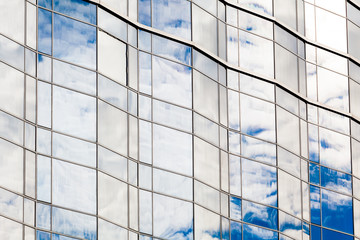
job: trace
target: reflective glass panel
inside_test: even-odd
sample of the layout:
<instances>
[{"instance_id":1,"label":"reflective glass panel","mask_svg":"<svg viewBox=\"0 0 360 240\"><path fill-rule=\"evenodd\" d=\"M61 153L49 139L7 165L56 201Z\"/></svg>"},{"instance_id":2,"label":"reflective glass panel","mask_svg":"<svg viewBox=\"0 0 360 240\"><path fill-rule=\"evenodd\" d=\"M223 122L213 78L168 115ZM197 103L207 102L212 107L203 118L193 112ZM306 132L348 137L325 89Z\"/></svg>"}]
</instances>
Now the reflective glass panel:
<instances>
[{"instance_id":1,"label":"reflective glass panel","mask_svg":"<svg viewBox=\"0 0 360 240\"><path fill-rule=\"evenodd\" d=\"M59 131L79 137L94 141L96 136L96 102L95 98L94 98L58 87L53 87L53 125L54 129Z\"/></svg>"},{"instance_id":2,"label":"reflective glass panel","mask_svg":"<svg viewBox=\"0 0 360 240\"><path fill-rule=\"evenodd\" d=\"M175 199L156 194L154 194L153 206L154 230L154 235L162 238L169 239L176 239L193 240L193 207L191 203L180 200Z\"/></svg>"},{"instance_id":3,"label":"reflective glass panel","mask_svg":"<svg viewBox=\"0 0 360 240\"><path fill-rule=\"evenodd\" d=\"M57 160L53 160L52 169L52 202L57 205L82 211L94 214L96 213L96 172L93 170Z\"/></svg>"},{"instance_id":4,"label":"reflective glass panel","mask_svg":"<svg viewBox=\"0 0 360 240\"><path fill-rule=\"evenodd\" d=\"M159 29L171 34L190 40L191 38L191 23L190 6L190 2L186 1L176 0L153 0L152 3L152 27Z\"/></svg>"},{"instance_id":5,"label":"reflective glass panel","mask_svg":"<svg viewBox=\"0 0 360 240\"><path fill-rule=\"evenodd\" d=\"M192 98L191 96L192 92L191 87L191 68L180 64L174 63L170 61L157 57L153 57L153 96L167 101L187 107L191 107Z\"/></svg>"},{"instance_id":6,"label":"reflective glass panel","mask_svg":"<svg viewBox=\"0 0 360 240\"><path fill-rule=\"evenodd\" d=\"M245 136L241 136L241 151L243 156L247 157L266 163L273 165L276 165L276 146L267 142L262 141L257 139Z\"/></svg>"},{"instance_id":7,"label":"reflective glass panel","mask_svg":"<svg viewBox=\"0 0 360 240\"><path fill-rule=\"evenodd\" d=\"M351 176L347 174L336 171L325 167L321 167L321 186L331 189L335 191L340 192L351 195L352 193L352 189Z\"/></svg>"},{"instance_id":8,"label":"reflective glass panel","mask_svg":"<svg viewBox=\"0 0 360 240\"><path fill-rule=\"evenodd\" d=\"M321 192L321 199L322 221L322 226L345 232L353 235L353 205L352 198L344 195L333 192L328 190L322 189Z\"/></svg>"},{"instance_id":9,"label":"reflective glass panel","mask_svg":"<svg viewBox=\"0 0 360 240\"><path fill-rule=\"evenodd\" d=\"M54 39L53 56L61 59L67 61L77 64L82 65L89 68L95 69L96 65L96 28L92 26L85 24L57 14L54 14Z\"/></svg>"},{"instance_id":10,"label":"reflective glass panel","mask_svg":"<svg viewBox=\"0 0 360 240\"><path fill-rule=\"evenodd\" d=\"M246 159L242 159L242 193L243 197L252 200L269 205L277 206L277 172L275 168L259 163Z\"/></svg>"},{"instance_id":11,"label":"reflective glass panel","mask_svg":"<svg viewBox=\"0 0 360 240\"><path fill-rule=\"evenodd\" d=\"M57 11L64 14L81 20L92 24L96 24L96 5L90 3L82 0L54 0L54 11Z\"/></svg>"},{"instance_id":12,"label":"reflective glass panel","mask_svg":"<svg viewBox=\"0 0 360 240\"><path fill-rule=\"evenodd\" d=\"M38 49L39 51L47 54L52 55L52 16L51 12L42 9L38 9Z\"/></svg>"},{"instance_id":13,"label":"reflective glass panel","mask_svg":"<svg viewBox=\"0 0 360 240\"><path fill-rule=\"evenodd\" d=\"M96 219L95 217L63 209L52 207L52 230L59 233L68 235L89 240L96 240Z\"/></svg>"},{"instance_id":14,"label":"reflective glass panel","mask_svg":"<svg viewBox=\"0 0 360 240\"><path fill-rule=\"evenodd\" d=\"M220 216L203 208L196 205L195 206L195 229L194 233L195 237L194 239L205 239L220 240Z\"/></svg>"},{"instance_id":15,"label":"reflective glass panel","mask_svg":"<svg viewBox=\"0 0 360 240\"><path fill-rule=\"evenodd\" d=\"M243 206L242 211L243 221L246 222L276 230L278 229L278 213L277 209L272 208L246 201L243 200L242 203ZM244 238L247 239L249 238Z\"/></svg>"},{"instance_id":16,"label":"reflective glass panel","mask_svg":"<svg viewBox=\"0 0 360 240\"><path fill-rule=\"evenodd\" d=\"M192 136L181 132L164 127L154 124L153 127L153 148L154 146L153 155L153 165L170 170L188 175L192 175Z\"/></svg>"},{"instance_id":17,"label":"reflective glass panel","mask_svg":"<svg viewBox=\"0 0 360 240\"><path fill-rule=\"evenodd\" d=\"M278 180L279 208L297 217L301 218L301 184L300 180L280 170L279 169L278 176Z\"/></svg>"}]
</instances>

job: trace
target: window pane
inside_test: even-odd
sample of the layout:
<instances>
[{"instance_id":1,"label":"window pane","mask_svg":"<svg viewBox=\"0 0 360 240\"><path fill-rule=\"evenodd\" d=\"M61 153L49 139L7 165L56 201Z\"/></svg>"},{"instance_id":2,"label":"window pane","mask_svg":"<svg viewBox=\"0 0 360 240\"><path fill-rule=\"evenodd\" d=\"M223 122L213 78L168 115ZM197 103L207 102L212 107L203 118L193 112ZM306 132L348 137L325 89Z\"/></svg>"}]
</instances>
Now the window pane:
<instances>
[{"instance_id":1,"label":"window pane","mask_svg":"<svg viewBox=\"0 0 360 240\"><path fill-rule=\"evenodd\" d=\"M95 69L96 65L96 28L92 26L85 24L57 14L54 14L54 57L90 68Z\"/></svg>"},{"instance_id":2,"label":"window pane","mask_svg":"<svg viewBox=\"0 0 360 240\"><path fill-rule=\"evenodd\" d=\"M186 1L178 0L156 0L152 2L152 27L159 29L171 34L190 40L191 38L191 25L190 6L190 2Z\"/></svg>"},{"instance_id":3,"label":"window pane","mask_svg":"<svg viewBox=\"0 0 360 240\"><path fill-rule=\"evenodd\" d=\"M54 0L54 11L57 11L64 14L84 21L92 24L96 24L96 5L87 2L82 0Z\"/></svg>"}]
</instances>

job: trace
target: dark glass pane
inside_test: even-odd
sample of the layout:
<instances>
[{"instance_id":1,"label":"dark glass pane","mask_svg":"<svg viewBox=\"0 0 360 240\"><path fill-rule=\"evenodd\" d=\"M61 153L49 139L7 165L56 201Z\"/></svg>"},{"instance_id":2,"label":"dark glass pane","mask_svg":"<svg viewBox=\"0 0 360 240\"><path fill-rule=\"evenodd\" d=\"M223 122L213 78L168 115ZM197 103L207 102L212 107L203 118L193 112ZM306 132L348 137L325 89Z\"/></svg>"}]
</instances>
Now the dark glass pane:
<instances>
[{"instance_id":1,"label":"dark glass pane","mask_svg":"<svg viewBox=\"0 0 360 240\"><path fill-rule=\"evenodd\" d=\"M51 12L42 9L38 9L38 50L41 52L51 55L52 53L51 34L52 36L52 16Z\"/></svg>"},{"instance_id":2,"label":"dark glass pane","mask_svg":"<svg viewBox=\"0 0 360 240\"><path fill-rule=\"evenodd\" d=\"M96 66L96 28L89 25L71 19L57 14L55 14L54 19L54 57L77 64L82 65L86 67L94 69Z\"/></svg>"},{"instance_id":3,"label":"dark glass pane","mask_svg":"<svg viewBox=\"0 0 360 240\"><path fill-rule=\"evenodd\" d=\"M325 240L353 240L354 238L348 235L342 234L338 232L333 231L323 228L322 231L322 239Z\"/></svg>"},{"instance_id":4,"label":"dark glass pane","mask_svg":"<svg viewBox=\"0 0 360 240\"><path fill-rule=\"evenodd\" d=\"M321 240L321 228L317 227L318 226L311 225L311 240Z\"/></svg>"},{"instance_id":5,"label":"dark glass pane","mask_svg":"<svg viewBox=\"0 0 360 240\"><path fill-rule=\"evenodd\" d=\"M322 190L321 198L322 220L322 226L345 232L353 235L353 207L352 198L347 196L323 189Z\"/></svg>"},{"instance_id":6,"label":"dark glass pane","mask_svg":"<svg viewBox=\"0 0 360 240\"><path fill-rule=\"evenodd\" d=\"M242 201L243 207L242 215L243 217L243 221L257 225L276 230L278 229L278 213L277 209L254 203L246 201Z\"/></svg>"},{"instance_id":7,"label":"dark glass pane","mask_svg":"<svg viewBox=\"0 0 360 240\"><path fill-rule=\"evenodd\" d=\"M54 0L54 11L57 11L64 14L87 22L92 24L96 24L96 5L88 3L88 2L81 0Z\"/></svg>"}]
</instances>

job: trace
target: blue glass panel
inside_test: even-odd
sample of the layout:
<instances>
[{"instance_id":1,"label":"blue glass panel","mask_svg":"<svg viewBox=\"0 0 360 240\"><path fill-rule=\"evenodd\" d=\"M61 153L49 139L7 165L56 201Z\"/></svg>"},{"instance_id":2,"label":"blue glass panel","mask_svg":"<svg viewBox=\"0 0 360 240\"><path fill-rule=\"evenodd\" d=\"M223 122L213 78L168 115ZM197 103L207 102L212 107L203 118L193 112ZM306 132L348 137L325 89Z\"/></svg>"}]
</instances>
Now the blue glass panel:
<instances>
[{"instance_id":1,"label":"blue glass panel","mask_svg":"<svg viewBox=\"0 0 360 240\"><path fill-rule=\"evenodd\" d=\"M40 231L36 231L36 239L39 240L50 240L50 233Z\"/></svg>"},{"instance_id":2,"label":"blue glass panel","mask_svg":"<svg viewBox=\"0 0 360 240\"><path fill-rule=\"evenodd\" d=\"M268 163L272 165L276 165L276 146L273 144L256 139L245 136L242 136L241 141L241 148L242 154L246 157L247 157L263 162Z\"/></svg>"},{"instance_id":3,"label":"blue glass panel","mask_svg":"<svg viewBox=\"0 0 360 240\"><path fill-rule=\"evenodd\" d=\"M276 230L278 229L278 213L277 209L261 205L246 201L242 200L243 207L242 211L243 221L257 225L265 227Z\"/></svg>"},{"instance_id":4,"label":"blue glass panel","mask_svg":"<svg viewBox=\"0 0 360 240\"><path fill-rule=\"evenodd\" d=\"M60 15L55 14L54 19L54 57L90 68L95 69L96 65L96 28L87 24L82 23Z\"/></svg>"},{"instance_id":5,"label":"blue glass panel","mask_svg":"<svg viewBox=\"0 0 360 240\"><path fill-rule=\"evenodd\" d=\"M323 228L322 231L322 239L325 240L353 240L354 238L348 235L342 234L338 232L333 231Z\"/></svg>"},{"instance_id":6,"label":"blue glass panel","mask_svg":"<svg viewBox=\"0 0 360 240\"><path fill-rule=\"evenodd\" d=\"M96 24L96 5L87 2L82 0L54 0L54 11L57 11L64 14L87 22L92 24Z\"/></svg>"},{"instance_id":7,"label":"blue glass panel","mask_svg":"<svg viewBox=\"0 0 360 240\"><path fill-rule=\"evenodd\" d=\"M38 155L37 160L37 199L40 200L50 202L51 198L51 159L40 155Z\"/></svg>"},{"instance_id":8,"label":"blue glass panel","mask_svg":"<svg viewBox=\"0 0 360 240\"><path fill-rule=\"evenodd\" d=\"M261 228L244 224L243 225L243 239L246 240L278 240L278 234L279 233L275 232Z\"/></svg>"},{"instance_id":9,"label":"blue glass panel","mask_svg":"<svg viewBox=\"0 0 360 240\"><path fill-rule=\"evenodd\" d=\"M334 229L351 234L353 234L353 207L352 198L347 196L330 191L322 189L322 193L321 195L322 199L321 203L322 213L322 226Z\"/></svg>"},{"instance_id":10,"label":"blue glass panel","mask_svg":"<svg viewBox=\"0 0 360 240\"><path fill-rule=\"evenodd\" d=\"M245 159L242 159L242 195L243 197L254 201L273 206L277 207L277 172L276 168L272 167L253 161Z\"/></svg>"},{"instance_id":11,"label":"blue glass panel","mask_svg":"<svg viewBox=\"0 0 360 240\"><path fill-rule=\"evenodd\" d=\"M150 0L139 0L138 4L139 12L139 22L142 24L149 26L151 26L151 12Z\"/></svg>"},{"instance_id":12,"label":"blue glass panel","mask_svg":"<svg viewBox=\"0 0 360 240\"><path fill-rule=\"evenodd\" d=\"M38 50L41 52L51 55L52 49L51 41L52 29L52 16L51 12L42 9L38 9Z\"/></svg>"},{"instance_id":13,"label":"blue glass panel","mask_svg":"<svg viewBox=\"0 0 360 240\"><path fill-rule=\"evenodd\" d=\"M91 216L58 208L52 207L52 230L59 233L68 235L89 240L96 240L96 218Z\"/></svg>"},{"instance_id":14,"label":"blue glass panel","mask_svg":"<svg viewBox=\"0 0 360 240\"><path fill-rule=\"evenodd\" d=\"M230 233L229 226L230 228L229 220L226 218L222 218L222 233L221 235L223 240L230 240Z\"/></svg>"},{"instance_id":15,"label":"blue glass panel","mask_svg":"<svg viewBox=\"0 0 360 240\"><path fill-rule=\"evenodd\" d=\"M320 182L319 165L315 164L310 162L309 165L309 171L310 179L310 183L314 184L319 185Z\"/></svg>"},{"instance_id":16,"label":"blue glass panel","mask_svg":"<svg viewBox=\"0 0 360 240\"><path fill-rule=\"evenodd\" d=\"M173 60L178 61L185 64L191 65L191 47L179 43L156 35L153 35L153 53Z\"/></svg>"},{"instance_id":17,"label":"blue glass panel","mask_svg":"<svg viewBox=\"0 0 360 240\"><path fill-rule=\"evenodd\" d=\"M191 38L191 23L190 2L182 0L152 0L152 25L153 27L171 34L190 40Z\"/></svg>"},{"instance_id":18,"label":"blue glass panel","mask_svg":"<svg viewBox=\"0 0 360 240\"><path fill-rule=\"evenodd\" d=\"M319 148L318 139L319 141L318 134L318 127L315 126L311 124L308 125L309 141L309 160L319 163Z\"/></svg>"},{"instance_id":19,"label":"blue glass panel","mask_svg":"<svg viewBox=\"0 0 360 240\"><path fill-rule=\"evenodd\" d=\"M311 240L321 240L321 228L317 227L318 226L311 225Z\"/></svg>"},{"instance_id":20,"label":"blue glass panel","mask_svg":"<svg viewBox=\"0 0 360 240\"><path fill-rule=\"evenodd\" d=\"M320 225L320 189L317 187L310 185L310 197L311 215L311 222Z\"/></svg>"},{"instance_id":21,"label":"blue glass panel","mask_svg":"<svg viewBox=\"0 0 360 240\"><path fill-rule=\"evenodd\" d=\"M241 221L241 199L239 198L234 197L230 197L230 218Z\"/></svg>"},{"instance_id":22,"label":"blue glass panel","mask_svg":"<svg viewBox=\"0 0 360 240\"><path fill-rule=\"evenodd\" d=\"M42 7L49 8L47 9L52 9L52 0L38 0L38 5Z\"/></svg>"},{"instance_id":23,"label":"blue glass panel","mask_svg":"<svg viewBox=\"0 0 360 240\"><path fill-rule=\"evenodd\" d=\"M351 175L350 175L333 170L325 167L321 167L321 186L340 192L342 192L350 195L352 194L352 190Z\"/></svg>"},{"instance_id":24,"label":"blue glass panel","mask_svg":"<svg viewBox=\"0 0 360 240\"><path fill-rule=\"evenodd\" d=\"M234 239L237 240L241 240L242 238L242 224L237 222L231 221L231 239L234 240Z\"/></svg>"}]
</instances>

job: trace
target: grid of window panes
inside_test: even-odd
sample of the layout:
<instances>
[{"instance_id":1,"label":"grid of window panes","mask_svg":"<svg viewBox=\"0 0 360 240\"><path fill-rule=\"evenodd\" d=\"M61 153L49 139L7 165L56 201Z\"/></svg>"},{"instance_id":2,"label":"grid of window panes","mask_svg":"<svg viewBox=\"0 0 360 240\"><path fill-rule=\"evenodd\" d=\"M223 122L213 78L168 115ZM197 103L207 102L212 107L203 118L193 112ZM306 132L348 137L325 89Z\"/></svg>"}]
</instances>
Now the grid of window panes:
<instances>
[{"instance_id":1,"label":"grid of window panes","mask_svg":"<svg viewBox=\"0 0 360 240\"><path fill-rule=\"evenodd\" d=\"M101 0L91 2L78 0L12 0L0 3L0 239L19 240L123 239L128 240L166 239L211 240L289 239L302 240L360 239L360 57L360 0L344 1L307 0L247 0L231 1L209 0Z\"/></svg>"}]
</instances>

